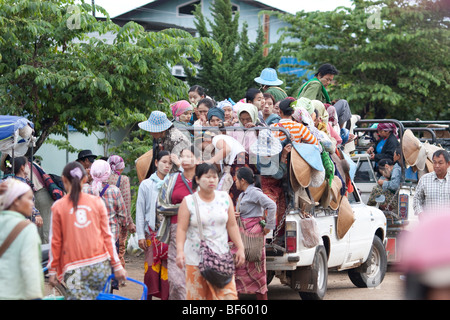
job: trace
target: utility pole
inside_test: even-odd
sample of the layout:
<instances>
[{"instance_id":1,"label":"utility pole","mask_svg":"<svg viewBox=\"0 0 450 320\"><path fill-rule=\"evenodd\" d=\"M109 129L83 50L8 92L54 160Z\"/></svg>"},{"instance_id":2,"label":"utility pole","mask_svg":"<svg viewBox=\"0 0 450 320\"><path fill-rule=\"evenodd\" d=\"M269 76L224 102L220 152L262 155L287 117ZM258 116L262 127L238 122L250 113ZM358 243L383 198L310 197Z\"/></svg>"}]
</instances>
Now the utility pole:
<instances>
[{"instance_id":1,"label":"utility pole","mask_svg":"<svg viewBox=\"0 0 450 320\"><path fill-rule=\"evenodd\" d=\"M96 16L95 13L95 0L92 0L92 13L94 17Z\"/></svg>"}]
</instances>

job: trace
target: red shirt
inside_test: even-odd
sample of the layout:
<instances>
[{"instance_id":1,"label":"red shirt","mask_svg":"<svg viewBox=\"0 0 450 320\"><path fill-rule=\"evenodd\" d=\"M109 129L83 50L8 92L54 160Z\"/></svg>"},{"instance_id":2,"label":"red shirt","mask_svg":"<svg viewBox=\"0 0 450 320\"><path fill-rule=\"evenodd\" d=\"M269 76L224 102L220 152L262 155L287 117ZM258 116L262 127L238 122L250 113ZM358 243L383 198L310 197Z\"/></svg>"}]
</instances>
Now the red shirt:
<instances>
[{"instance_id":1,"label":"red shirt","mask_svg":"<svg viewBox=\"0 0 450 320\"><path fill-rule=\"evenodd\" d=\"M189 189L188 189L183 181L182 177L182 173L180 174L179 174L174 186L174 188L172 194L172 199L171 197L172 204L176 204L181 203L185 196L189 195L190 193ZM177 215L171 217L171 223L177 223ZM186 179L187 182L191 189L192 189L192 181Z\"/></svg>"}]
</instances>

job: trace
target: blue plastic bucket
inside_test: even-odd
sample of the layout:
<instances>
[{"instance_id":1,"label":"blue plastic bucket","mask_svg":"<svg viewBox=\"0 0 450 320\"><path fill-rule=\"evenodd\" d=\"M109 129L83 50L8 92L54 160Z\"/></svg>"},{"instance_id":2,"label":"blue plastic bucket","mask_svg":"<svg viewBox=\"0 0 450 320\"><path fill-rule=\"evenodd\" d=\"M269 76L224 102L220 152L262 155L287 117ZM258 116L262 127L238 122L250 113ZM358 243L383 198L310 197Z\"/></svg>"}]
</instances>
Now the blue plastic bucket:
<instances>
[{"instance_id":1,"label":"blue plastic bucket","mask_svg":"<svg viewBox=\"0 0 450 320\"><path fill-rule=\"evenodd\" d=\"M111 281L114 277L114 274L111 274L108 278L106 282L102 292L101 291L97 297L97 300L130 300L132 299L115 294L111 294L110 291ZM140 300L146 300L147 298L147 294L148 290L147 286L143 283L137 280L130 278L125 278L129 281L136 283L142 286L143 288L143 293Z\"/></svg>"}]
</instances>

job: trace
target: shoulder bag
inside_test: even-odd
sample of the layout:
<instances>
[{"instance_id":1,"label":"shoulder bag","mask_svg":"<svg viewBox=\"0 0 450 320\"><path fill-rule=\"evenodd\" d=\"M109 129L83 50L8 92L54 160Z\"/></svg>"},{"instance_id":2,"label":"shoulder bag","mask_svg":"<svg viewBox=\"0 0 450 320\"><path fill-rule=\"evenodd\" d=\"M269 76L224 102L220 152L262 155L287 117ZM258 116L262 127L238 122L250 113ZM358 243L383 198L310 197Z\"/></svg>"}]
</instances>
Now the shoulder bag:
<instances>
[{"instance_id":1,"label":"shoulder bag","mask_svg":"<svg viewBox=\"0 0 450 320\"><path fill-rule=\"evenodd\" d=\"M199 231L200 241L200 258L199 269L202 276L215 287L222 288L232 281L235 270L233 256L230 251L224 254L218 254L211 249L207 244L203 236L202 223L200 217L196 195L197 194L192 194L194 201Z\"/></svg>"},{"instance_id":2,"label":"shoulder bag","mask_svg":"<svg viewBox=\"0 0 450 320\"><path fill-rule=\"evenodd\" d=\"M237 220L240 233L244 246L245 257L246 261L251 262L260 262L262 257L263 250L265 242L265 238L263 233L253 233L246 230L240 216L239 216ZM243 198L239 198L237 205L236 211L239 212L240 207L240 203Z\"/></svg>"},{"instance_id":3,"label":"shoulder bag","mask_svg":"<svg viewBox=\"0 0 450 320\"><path fill-rule=\"evenodd\" d=\"M16 225L7 237L3 243L0 248L0 257L1 257L15 239L24 228L30 223L32 223L28 220L23 220Z\"/></svg>"}]
</instances>

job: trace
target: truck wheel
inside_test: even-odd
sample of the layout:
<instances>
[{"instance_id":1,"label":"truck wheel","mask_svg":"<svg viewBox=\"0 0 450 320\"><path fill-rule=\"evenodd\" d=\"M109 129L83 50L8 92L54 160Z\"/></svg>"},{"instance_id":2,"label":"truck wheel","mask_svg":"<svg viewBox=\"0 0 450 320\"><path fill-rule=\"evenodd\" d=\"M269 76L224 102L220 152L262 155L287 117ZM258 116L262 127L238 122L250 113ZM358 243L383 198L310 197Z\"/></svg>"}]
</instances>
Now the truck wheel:
<instances>
[{"instance_id":1,"label":"truck wheel","mask_svg":"<svg viewBox=\"0 0 450 320\"><path fill-rule=\"evenodd\" d=\"M371 250L368 257L367 261L360 266L356 268L348 270L348 274L350 279L354 285L360 288L366 288L375 287L379 286L382 282L385 276L387 268L387 257L385 248L381 240L378 236L375 236L373 242Z\"/></svg>"},{"instance_id":2,"label":"truck wheel","mask_svg":"<svg viewBox=\"0 0 450 320\"><path fill-rule=\"evenodd\" d=\"M322 300L326 293L327 289L328 275L328 271L327 254L324 246L318 245L316 249L314 260L311 268L312 279L314 279L314 287L313 292L298 292L302 300Z\"/></svg>"}]
</instances>

